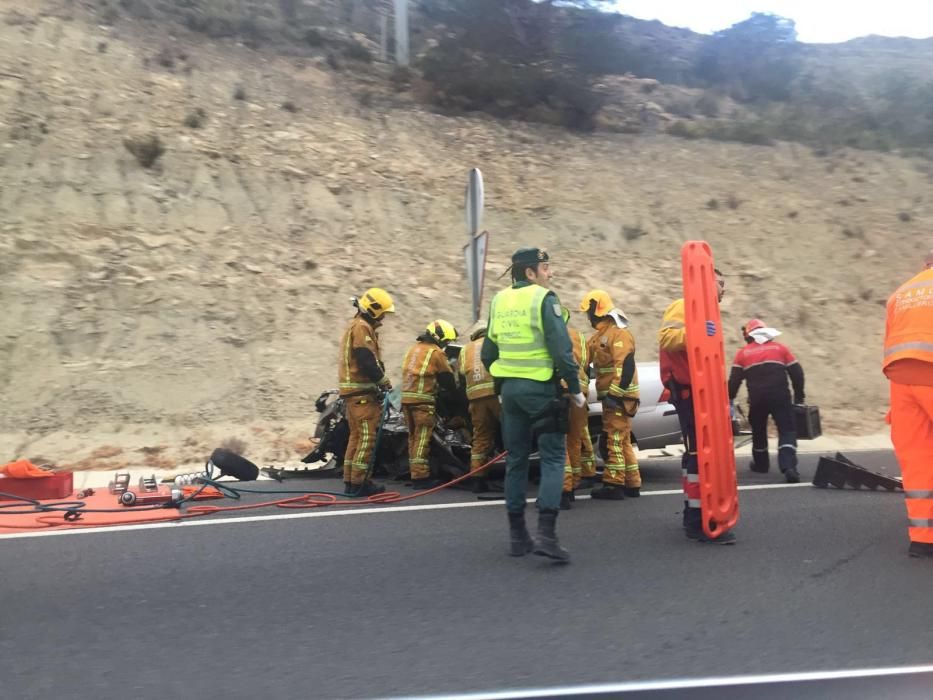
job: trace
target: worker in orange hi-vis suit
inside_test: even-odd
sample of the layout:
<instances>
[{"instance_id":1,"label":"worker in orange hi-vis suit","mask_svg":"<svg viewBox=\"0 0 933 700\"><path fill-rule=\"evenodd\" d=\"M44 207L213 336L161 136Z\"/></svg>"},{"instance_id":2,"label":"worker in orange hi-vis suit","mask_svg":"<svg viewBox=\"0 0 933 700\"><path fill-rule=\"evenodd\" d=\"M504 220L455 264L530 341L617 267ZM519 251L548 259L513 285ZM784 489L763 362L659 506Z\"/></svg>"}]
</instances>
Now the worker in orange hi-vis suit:
<instances>
[{"instance_id":1,"label":"worker in orange hi-vis suit","mask_svg":"<svg viewBox=\"0 0 933 700\"><path fill-rule=\"evenodd\" d=\"M561 496L560 509L569 510L575 500L574 491L579 488L584 477L595 477L595 463L594 452L588 425L589 405L581 406L571 405L569 411L563 488ZM573 348L573 356L580 368L580 388L587 387L589 382L589 359L586 335L580 331L569 327L570 310L562 306L563 319L567 325Z\"/></svg>"},{"instance_id":2,"label":"worker in orange hi-vis suit","mask_svg":"<svg viewBox=\"0 0 933 700\"><path fill-rule=\"evenodd\" d=\"M605 500L622 500L626 497L640 496L641 479L637 453L631 440L631 423L638 410L640 399L635 353L635 340L628 327L628 321L621 309L615 307L608 293L603 290L591 290L581 301L580 310L586 312L595 331L588 341L587 351L595 373L597 395L603 403L603 430L606 434L608 453L602 479L602 487L591 492L591 498Z\"/></svg>"},{"instance_id":3,"label":"worker in orange hi-vis suit","mask_svg":"<svg viewBox=\"0 0 933 700\"><path fill-rule=\"evenodd\" d=\"M384 486L374 484L369 478L373 466L375 449L382 415L381 396L393 388L385 373L380 351L377 331L388 314L395 312L393 299L383 288L369 288L360 298L352 300L357 311L341 337L338 367L339 395L344 402L349 429L349 438L344 459L344 484L346 496L364 497L384 492Z\"/></svg>"},{"instance_id":4,"label":"worker in orange hi-vis suit","mask_svg":"<svg viewBox=\"0 0 933 700\"><path fill-rule=\"evenodd\" d=\"M419 335L404 357L402 368L402 383L401 402L409 433L409 462L413 490L425 490L439 486L440 482L432 478L429 463L430 444L436 421L435 407L436 395L440 388L452 394L456 394L456 386L451 366L445 352L446 346L458 337L458 333L451 323L440 318L428 324L424 332Z\"/></svg>"},{"instance_id":5,"label":"worker in orange hi-vis suit","mask_svg":"<svg viewBox=\"0 0 933 700\"><path fill-rule=\"evenodd\" d=\"M909 555L913 557L933 556L933 249L926 256L924 270L899 287L887 302L887 316L884 348L883 371L890 383L890 410L891 438L902 473L908 521Z\"/></svg>"},{"instance_id":6,"label":"worker in orange hi-vis suit","mask_svg":"<svg viewBox=\"0 0 933 700\"><path fill-rule=\"evenodd\" d=\"M495 392L494 380L482 362L481 351L488 325L485 320L478 320L470 330L470 342L461 349L458 362L458 370L463 379L469 406L469 411L472 428L471 455L471 471L476 471L485 464L495 449L497 435L500 429L501 407ZM473 492L482 493L489 490L486 471L477 474L473 481Z\"/></svg>"}]
</instances>

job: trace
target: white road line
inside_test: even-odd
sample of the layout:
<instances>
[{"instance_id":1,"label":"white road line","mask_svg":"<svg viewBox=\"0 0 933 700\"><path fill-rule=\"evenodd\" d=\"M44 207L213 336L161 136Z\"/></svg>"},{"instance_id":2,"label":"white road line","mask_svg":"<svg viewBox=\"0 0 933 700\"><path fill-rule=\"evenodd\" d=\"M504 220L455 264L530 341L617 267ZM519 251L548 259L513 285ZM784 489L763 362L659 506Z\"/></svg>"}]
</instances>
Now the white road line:
<instances>
[{"instance_id":1,"label":"white road line","mask_svg":"<svg viewBox=\"0 0 933 700\"><path fill-rule=\"evenodd\" d=\"M334 510L329 507L317 509L308 512L223 518L211 518L207 516L176 522L165 522L82 528L47 530L20 533L0 534L1 540L88 534L95 534L156 529L212 526L244 523L330 517L372 515L391 513L409 512L497 506L502 507L503 500L444 503L405 506L389 506L381 507L377 505L367 508L340 510ZM738 491L771 490L812 486L806 482L796 484L768 484L740 486ZM659 496L682 495L682 489L643 491L642 497ZM576 500L589 500L590 495L578 496ZM2 526L2 515L0 515L0 526Z\"/></svg>"},{"instance_id":2,"label":"white road line","mask_svg":"<svg viewBox=\"0 0 933 700\"><path fill-rule=\"evenodd\" d=\"M559 687L547 689L535 689L439 696L430 696L435 700L513 700L532 698L602 695L611 695L628 692L637 692L710 688L801 682L825 681L923 674L933 674L933 665L868 669L856 669L836 671L806 672L792 672L779 674L738 676L634 682ZM419 696L405 696L412 698Z\"/></svg>"}]
</instances>

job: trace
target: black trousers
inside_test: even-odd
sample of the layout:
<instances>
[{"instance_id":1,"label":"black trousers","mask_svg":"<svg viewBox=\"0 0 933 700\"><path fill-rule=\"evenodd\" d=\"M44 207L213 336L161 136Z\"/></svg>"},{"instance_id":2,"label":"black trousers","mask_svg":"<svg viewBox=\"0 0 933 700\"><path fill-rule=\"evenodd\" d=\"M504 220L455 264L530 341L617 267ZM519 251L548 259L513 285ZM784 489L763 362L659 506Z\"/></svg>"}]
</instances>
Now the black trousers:
<instances>
[{"instance_id":1,"label":"black trousers","mask_svg":"<svg viewBox=\"0 0 933 700\"><path fill-rule=\"evenodd\" d=\"M682 457L682 483L684 494L683 526L687 528L698 529L702 527L701 506L701 494L700 489L694 407L692 397L681 397L679 390L672 391L671 403L675 407L680 425L685 451Z\"/></svg>"},{"instance_id":2,"label":"black trousers","mask_svg":"<svg viewBox=\"0 0 933 700\"><path fill-rule=\"evenodd\" d=\"M761 470L769 468L770 460L768 449L768 418L773 418L778 431L778 463L782 473L791 468L797 468L797 453L796 425L791 398L757 398L749 404L749 421L752 431L753 458L755 466Z\"/></svg>"}]
</instances>

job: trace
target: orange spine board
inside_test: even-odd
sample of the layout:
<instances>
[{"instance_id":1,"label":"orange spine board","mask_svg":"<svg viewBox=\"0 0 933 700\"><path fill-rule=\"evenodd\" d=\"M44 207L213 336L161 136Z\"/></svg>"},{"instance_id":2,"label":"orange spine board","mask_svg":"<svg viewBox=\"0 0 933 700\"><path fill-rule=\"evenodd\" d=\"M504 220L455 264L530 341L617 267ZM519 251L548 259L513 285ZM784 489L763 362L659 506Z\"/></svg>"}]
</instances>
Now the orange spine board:
<instances>
[{"instance_id":1,"label":"orange spine board","mask_svg":"<svg viewBox=\"0 0 933 700\"><path fill-rule=\"evenodd\" d=\"M681 251L685 313L686 339L695 417L703 525L706 535L715 538L738 523L739 511L734 448L726 378L726 367L723 337L712 251L706 241L687 241Z\"/></svg>"}]
</instances>

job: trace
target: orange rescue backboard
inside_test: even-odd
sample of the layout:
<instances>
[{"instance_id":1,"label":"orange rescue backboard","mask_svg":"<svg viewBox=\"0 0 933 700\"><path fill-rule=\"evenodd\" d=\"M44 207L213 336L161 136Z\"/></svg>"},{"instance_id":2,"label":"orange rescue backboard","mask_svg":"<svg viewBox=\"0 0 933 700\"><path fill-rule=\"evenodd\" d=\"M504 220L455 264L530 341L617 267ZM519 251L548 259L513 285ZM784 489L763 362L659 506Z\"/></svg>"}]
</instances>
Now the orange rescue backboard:
<instances>
[{"instance_id":1,"label":"orange rescue backboard","mask_svg":"<svg viewBox=\"0 0 933 700\"><path fill-rule=\"evenodd\" d=\"M697 439L697 450L704 532L711 537L717 537L737 523L739 514L734 447L726 378L726 367L722 329L711 247L704 241L687 241L681 250L685 313L685 326Z\"/></svg>"}]
</instances>

